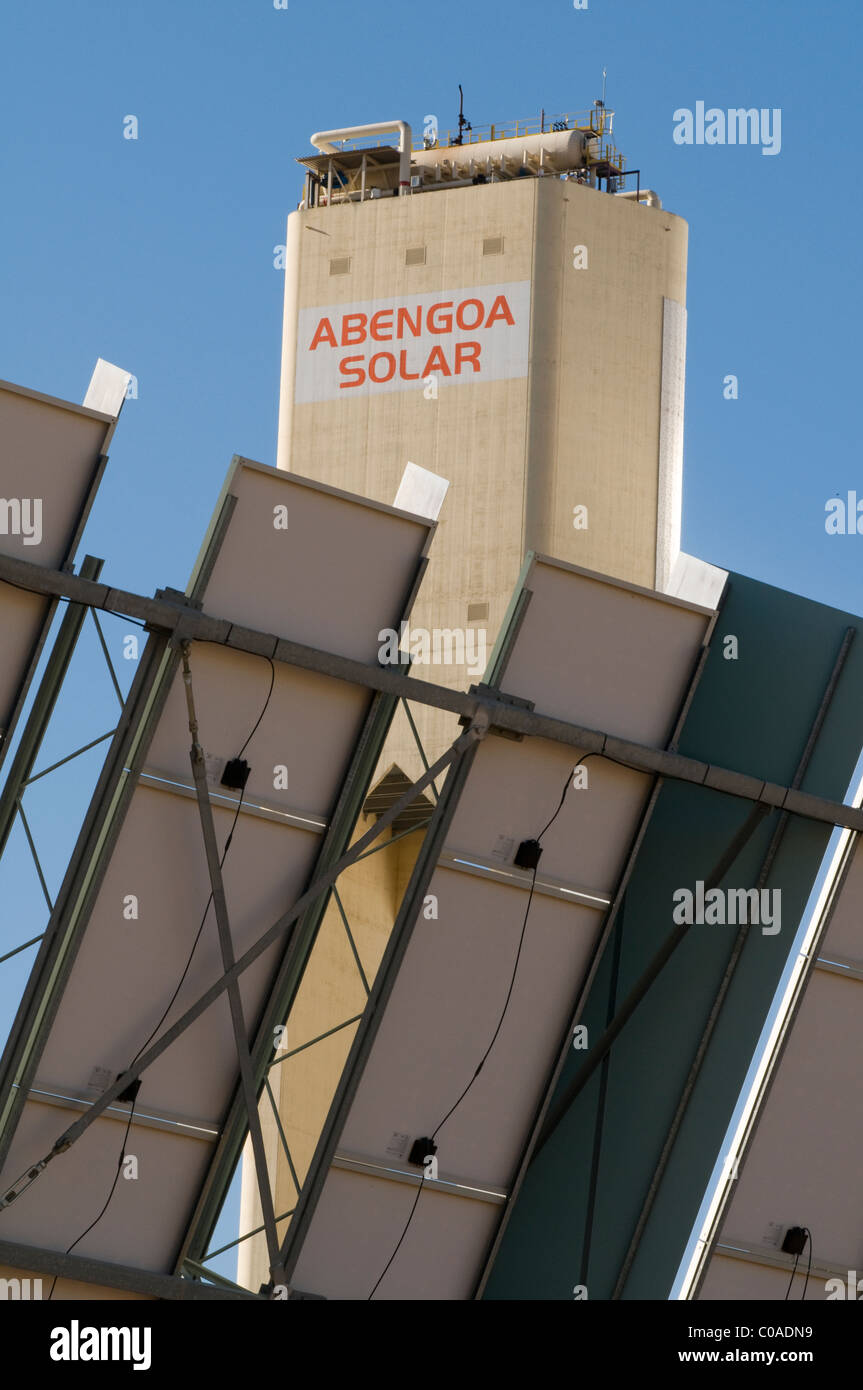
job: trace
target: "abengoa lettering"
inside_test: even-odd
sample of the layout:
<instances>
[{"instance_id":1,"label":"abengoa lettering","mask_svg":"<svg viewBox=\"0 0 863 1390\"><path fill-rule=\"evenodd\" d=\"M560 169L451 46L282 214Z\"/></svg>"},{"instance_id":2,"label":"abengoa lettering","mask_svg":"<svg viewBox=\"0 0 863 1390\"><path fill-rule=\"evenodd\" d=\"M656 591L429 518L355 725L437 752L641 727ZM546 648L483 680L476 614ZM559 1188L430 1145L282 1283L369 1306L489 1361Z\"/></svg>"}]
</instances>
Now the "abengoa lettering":
<instances>
[{"instance_id":1,"label":"abengoa lettering","mask_svg":"<svg viewBox=\"0 0 863 1390\"><path fill-rule=\"evenodd\" d=\"M524 377L527 371L531 282L525 281L302 310L299 315L295 401L303 403L406 389L420 390L429 377L436 376L438 387Z\"/></svg>"}]
</instances>

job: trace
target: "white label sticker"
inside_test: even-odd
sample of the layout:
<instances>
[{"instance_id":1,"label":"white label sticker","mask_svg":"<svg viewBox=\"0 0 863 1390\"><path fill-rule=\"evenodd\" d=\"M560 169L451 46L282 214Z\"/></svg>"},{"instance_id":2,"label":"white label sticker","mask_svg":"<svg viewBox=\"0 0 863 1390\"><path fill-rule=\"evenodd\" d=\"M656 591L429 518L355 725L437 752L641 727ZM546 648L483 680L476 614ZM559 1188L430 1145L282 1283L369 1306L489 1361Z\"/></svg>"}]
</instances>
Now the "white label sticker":
<instances>
[{"instance_id":1,"label":"white label sticker","mask_svg":"<svg viewBox=\"0 0 863 1390\"><path fill-rule=\"evenodd\" d=\"M388 1156L395 1158L403 1158L407 1151L410 1138L408 1134L398 1132L394 1132L385 1151Z\"/></svg>"}]
</instances>

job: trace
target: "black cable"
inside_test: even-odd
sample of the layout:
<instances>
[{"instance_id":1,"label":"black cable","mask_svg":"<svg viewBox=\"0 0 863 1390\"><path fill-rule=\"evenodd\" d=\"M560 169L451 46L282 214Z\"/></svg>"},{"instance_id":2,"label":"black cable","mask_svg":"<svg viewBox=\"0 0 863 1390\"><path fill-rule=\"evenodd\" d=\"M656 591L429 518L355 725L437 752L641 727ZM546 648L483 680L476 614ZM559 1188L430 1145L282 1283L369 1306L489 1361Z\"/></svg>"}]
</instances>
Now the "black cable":
<instances>
[{"instance_id":1,"label":"black cable","mask_svg":"<svg viewBox=\"0 0 863 1390\"><path fill-rule=\"evenodd\" d=\"M562 809L568 793L572 784L572 777L575 771L580 766L590 757L597 756L606 756L598 753L589 753L582 756L574 766L568 776L556 811L544 828L537 837L537 843L541 843L542 838L554 822Z\"/></svg>"},{"instance_id":2,"label":"black cable","mask_svg":"<svg viewBox=\"0 0 863 1390\"><path fill-rule=\"evenodd\" d=\"M251 740L258 728L265 715L271 699L273 691L275 679L275 666L272 658L266 657L271 669L271 675L270 684L266 699L260 714L248 737L241 748L237 757L241 758Z\"/></svg>"},{"instance_id":3,"label":"black cable","mask_svg":"<svg viewBox=\"0 0 863 1390\"><path fill-rule=\"evenodd\" d=\"M801 1252L797 1252L786 1292L783 1301L788 1301L794 1277L796 1276L799 1258Z\"/></svg>"},{"instance_id":4,"label":"black cable","mask_svg":"<svg viewBox=\"0 0 863 1390\"><path fill-rule=\"evenodd\" d=\"M99 1214L82 1233L67 1249L65 1253L70 1254L75 1247L95 1226L105 1213L114 1193L126 1155L125 1150L134 1116L137 1095L131 1105L123 1140L120 1156L114 1181L104 1204Z\"/></svg>"},{"instance_id":5,"label":"black cable","mask_svg":"<svg viewBox=\"0 0 863 1390\"><path fill-rule=\"evenodd\" d=\"M98 1223L104 1215L114 1195L126 1155L126 1145L133 1120L137 1098L137 1094L132 1102L122 1143L121 1150L114 1179L107 1197L98 1215L85 1229L67 1248L65 1252L68 1256L75 1247ZM47 1301L51 1301L59 1275L55 1275Z\"/></svg>"},{"instance_id":6,"label":"black cable","mask_svg":"<svg viewBox=\"0 0 863 1390\"><path fill-rule=\"evenodd\" d=\"M536 884L537 865L532 870L532 877L515 959L505 1000L493 1035L476 1069L468 1083L453 1105L436 1127L430 1137L432 1141L455 1112L470 1091L486 1062L496 1042L504 1022L512 996L524 943L527 925ZM407 1234L415 1214L426 1176L425 1167L411 1209L398 1241L388 1262L370 1293L367 1302L371 1300L393 1262ZM569 772L556 810L536 839L538 845L561 811L572 782L574 772L588 757L601 755L590 753L582 756Z\"/></svg>"},{"instance_id":7,"label":"black cable","mask_svg":"<svg viewBox=\"0 0 863 1390\"><path fill-rule=\"evenodd\" d=\"M807 1270L801 1300L804 1302L811 1272L812 1256L812 1240L809 1228L800 1228L804 1233L805 1239L803 1248L797 1252L785 1296L783 1301L788 1301L794 1278L798 1270L798 1265L802 1250L808 1248Z\"/></svg>"},{"instance_id":8,"label":"black cable","mask_svg":"<svg viewBox=\"0 0 863 1390\"><path fill-rule=\"evenodd\" d=\"M465 1098L483 1067L496 1041L504 1022L511 998L516 978L525 936L528 919L536 883L537 868L534 868L516 956L507 993L501 1014L493 1036L470 1082L454 1105L433 1132L430 1138L434 1139L439 1131ZM541 844L542 838L554 823L561 811L571 786L574 771L589 757L598 755L590 753L580 758L568 775L558 806L552 817L537 837L537 844Z\"/></svg>"},{"instance_id":9,"label":"black cable","mask_svg":"<svg viewBox=\"0 0 863 1390\"><path fill-rule=\"evenodd\" d=\"M398 1241L385 1267L369 1295L367 1301L371 1301L393 1262L407 1234L417 1207L426 1177L426 1172L424 1167L422 1177L416 1191L416 1195L408 1217Z\"/></svg>"},{"instance_id":10,"label":"black cable","mask_svg":"<svg viewBox=\"0 0 863 1390\"><path fill-rule=\"evenodd\" d=\"M473 1075L461 1094L432 1133L431 1137L433 1141L441 1129L466 1097L480 1073L498 1037L507 1012L515 982L535 887L537 868L532 870L532 878L515 960L505 1001L494 1033Z\"/></svg>"},{"instance_id":11,"label":"black cable","mask_svg":"<svg viewBox=\"0 0 863 1390\"><path fill-rule=\"evenodd\" d=\"M139 1058L159 1031L173 1006L186 978L206 922L213 899L213 893L211 888L202 917L181 976L168 1004L154 1029L135 1055L130 1066ZM265 701L260 714L237 757L241 757L258 728L268 708L273 693L275 677L275 667L271 658L267 657L271 668L270 684ZM244 801L245 785L241 791L233 819L220 860L220 869L224 865Z\"/></svg>"},{"instance_id":12,"label":"black cable","mask_svg":"<svg viewBox=\"0 0 863 1390\"><path fill-rule=\"evenodd\" d=\"M130 1065L130 1069L146 1049L163 1025L175 1002L185 981L206 922L213 899L213 893L211 888L201 920L193 941L185 966L175 989L162 1015L148 1037L135 1054ZM238 802L231 827L220 860L220 868L223 867L243 803L244 788Z\"/></svg>"},{"instance_id":13,"label":"black cable","mask_svg":"<svg viewBox=\"0 0 863 1390\"><path fill-rule=\"evenodd\" d=\"M504 1021L515 981L535 886L537 868L534 867L514 965L505 1002L493 1036L469 1082L453 1105L430 1135L432 1141L465 1098L479 1075L494 1045ZM396 1246L385 1267L368 1297L367 1301L371 1301L376 1291L393 1262L410 1228L425 1181L426 1173L424 1168L414 1201Z\"/></svg>"},{"instance_id":14,"label":"black cable","mask_svg":"<svg viewBox=\"0 0 863 1390\"><path fill-rule=\"evenodd\" d=\"M148 625L144 622L133 618L126 614L121 613L114 610L108 610L104 609L96 610L92 611L101 611L109 615L118 617L129 623L136 625L145 629Z\"/></svg>"},{"instance_id":15,"label":"black cable","mask_svg":"<svg viewBox=\"0 0 863 1390\"><path fill-rule=\"evenodd\" d=\"M510 1000L515 981L535 886L537 868L534 867L514 965L505 1002L492 1038L469 1082L453 1105L436 1127L430 1136L432 1141L465 1098L479 1075L492 1049L502 1027ZM410 1228L425 1181L426 1173L424 1168L414 1201L396 1246L385 1267L368 1297L370 1301L393 1262Z\"/></svg>"}]
</instances>

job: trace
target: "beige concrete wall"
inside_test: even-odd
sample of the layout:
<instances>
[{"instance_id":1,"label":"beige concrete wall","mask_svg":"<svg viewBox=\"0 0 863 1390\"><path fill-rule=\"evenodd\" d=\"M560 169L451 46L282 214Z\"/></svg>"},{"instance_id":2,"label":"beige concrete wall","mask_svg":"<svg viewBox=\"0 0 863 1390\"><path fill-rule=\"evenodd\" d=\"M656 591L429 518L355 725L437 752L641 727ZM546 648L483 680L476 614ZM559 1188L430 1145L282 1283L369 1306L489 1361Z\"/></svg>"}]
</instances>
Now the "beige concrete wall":
<instances>
[{"instance_id":1,"label":"beige concrete wall","mask_svg":"<svg viewBox=\"0 0 863 1390\"><path fill-rule=\"evenodd\" d=\"M469 603L489 603L488 620L470 625L485 628L489 655L528 547L646 586L655 583L663 298L685 298L687 227L680 217L555 178L526 179L294 213L290 219L279 465L391 504L408 459L451 480L412 624L428 628L466 628ZM530 367L522 379L445 385L433 401L416 389L294 406L292 396L297 314L304 308L526 280L531 280ZM436 756L454 737L452 719L421 710L417 716L430 756ZM405 721L395 722L389 753L409 773L421 768ZM480 678L462 666L415 666L418 676L463 688ZM405 250L425 246L426 264L405 265ZM503 236L503 254L483 255L484 240ZM573 507L588 508L588 529L574 529ZM331 261L350 257L350 273L330 274ZM575 246L587 248L587 269L573 268Z\"/></svg>"},{"instance_id":2,"label":"beige concrete wall","mask_svg":"<svg viewBox=\"0 0 863 1390\"><path fill-rule=\"evenodd\" d=\"M537 180L535 285L525 546L622 579L653 588L655 569L663 298L685 301L687 224L666 211L625 201L570 182ZM588 530L573 529L573 506L588 506ZM574 269L573 249L586 247L587 269Z\"/></svg>"}]
</instances>

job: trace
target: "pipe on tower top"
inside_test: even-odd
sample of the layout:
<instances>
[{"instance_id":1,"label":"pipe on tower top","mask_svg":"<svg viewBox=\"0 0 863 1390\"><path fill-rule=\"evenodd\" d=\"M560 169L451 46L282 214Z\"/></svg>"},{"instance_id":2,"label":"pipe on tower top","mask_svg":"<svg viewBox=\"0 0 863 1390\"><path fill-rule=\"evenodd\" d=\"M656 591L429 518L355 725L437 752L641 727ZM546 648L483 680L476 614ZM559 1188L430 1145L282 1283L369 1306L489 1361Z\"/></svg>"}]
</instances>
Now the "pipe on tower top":
<instances>
[{"instance_id":1,"label":"pipe on tower top","mask_svg":"<svg viewBox=\"0 0 863 1390\"><path fill-rule=\"evenodd\" d=\"M399 145L399 195L406 193L410 186L410 173L412 134L410 125L401 119L360 126L351 127L316 133L311 136L311 144L323 153L338 153L338 149L333 142L388 133L398 130L400 136Z\"/></svg>"}]
</instances>

